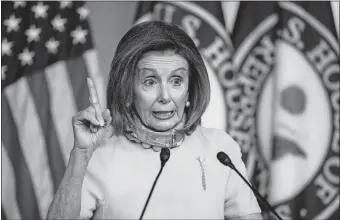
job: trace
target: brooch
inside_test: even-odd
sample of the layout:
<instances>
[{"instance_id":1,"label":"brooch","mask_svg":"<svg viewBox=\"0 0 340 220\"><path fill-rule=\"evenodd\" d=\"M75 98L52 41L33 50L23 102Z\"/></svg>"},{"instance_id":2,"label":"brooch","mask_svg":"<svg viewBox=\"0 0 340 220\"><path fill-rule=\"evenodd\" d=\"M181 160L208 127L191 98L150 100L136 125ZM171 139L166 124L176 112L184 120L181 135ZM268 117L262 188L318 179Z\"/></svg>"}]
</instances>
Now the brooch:
<instances>
[{"instance_id":1,"label":"brooch","mask_svg":"<svg viewBox=\"0 0 340 220\"><path fill-rule=\"evenodd\" d=\"M205 191L207 187L206 183L205 170L206 165L207 167L206 163L207 159L200 156L196 159L200 162L199 163L201 169L202 175L201 174L202 178L202 186L204 190Z\"/></svg>"}]
</instances>

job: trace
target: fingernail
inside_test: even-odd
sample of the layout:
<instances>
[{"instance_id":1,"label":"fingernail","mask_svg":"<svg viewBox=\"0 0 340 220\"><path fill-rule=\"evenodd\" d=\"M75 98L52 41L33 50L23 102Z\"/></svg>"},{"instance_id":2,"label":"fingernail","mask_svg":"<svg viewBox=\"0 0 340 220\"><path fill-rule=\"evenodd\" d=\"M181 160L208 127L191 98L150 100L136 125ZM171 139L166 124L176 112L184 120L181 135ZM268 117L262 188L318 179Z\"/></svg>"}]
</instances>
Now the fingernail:
<instances>
[{"instance_id":1,"label":"fingernail","mask_svg":"<svg viewBox=\"0 0 340 220\"><path fill-rule=\"evenodd\" d=\"M103 126L104 126L104 121L103 117L100 117L100 125Z\"/></svg>"}]
</instances>

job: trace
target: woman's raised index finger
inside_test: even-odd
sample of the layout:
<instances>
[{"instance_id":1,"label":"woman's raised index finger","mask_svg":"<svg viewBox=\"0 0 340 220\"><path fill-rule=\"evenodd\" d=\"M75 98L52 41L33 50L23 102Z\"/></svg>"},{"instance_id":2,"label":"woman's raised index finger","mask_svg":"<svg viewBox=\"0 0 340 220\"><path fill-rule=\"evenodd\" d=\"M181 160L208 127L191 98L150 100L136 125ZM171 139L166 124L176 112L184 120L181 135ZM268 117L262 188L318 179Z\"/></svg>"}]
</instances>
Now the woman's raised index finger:
<instances>
[{"instance_id":1,"label":"woman's raised index finger","mask_svg":"<svg viewBox=\"0 0 340 220\"><path fill-rule=\"evenodd\" d=\"M87 78L87 81L90 94L89 100L90 100L91 105L94 104L99 104L99 100L96 88L94 82L93 84L93 80L91 78Z\"/></svg>"},{"instance_id":2,"label":"woman's raised index finger","mask_svg":"<svg viewBox=\"0 0 340 220\"><path fill-rule=\"evenodd\" d=\"M99 99L95 85L93 82L94 81L90 78L87 78L88 85L90 93L89 102L90 100L90 105L94 107L97 120L99 121L101 126L105 125L104 124L104 120L102 116L102 113L99 101Z\"/></svg>"}]
</instances>

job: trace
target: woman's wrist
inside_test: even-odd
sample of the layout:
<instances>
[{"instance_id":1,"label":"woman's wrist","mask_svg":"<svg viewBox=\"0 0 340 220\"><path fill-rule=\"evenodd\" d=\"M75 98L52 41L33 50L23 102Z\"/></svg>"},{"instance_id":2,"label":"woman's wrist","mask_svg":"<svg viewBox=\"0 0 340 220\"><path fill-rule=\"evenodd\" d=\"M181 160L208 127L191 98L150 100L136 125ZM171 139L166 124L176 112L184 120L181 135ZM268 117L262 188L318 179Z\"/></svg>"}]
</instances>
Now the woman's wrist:
<instances>
[{"instance_id":1,"label":"woman's wrist","mask_svg":"<svg viewBox=\"0 0 340 220\"><path fill-rule=\"evenodd\" d=\"M91 152L88 150L82 149L75 147L73 147L73 148L70 155L69 164L72 168L72 173L76 175L79 174L83 174L87 168L87 167L92 156L92 152Z\"/></svg>"},{"instance_id":2,"label":"woman's wrist","mask_svg":"<svg viewBox=\"0 0 340 220\"><path fill-rule=\"evenodd\" d=\"M73 155L82 159L83 160L87 160L88 162L91 158L93 153L93 151L94 150L85 148L77 147L75 144L71 152L71 154L75 154Z\"/></svg>"}]
</instances>

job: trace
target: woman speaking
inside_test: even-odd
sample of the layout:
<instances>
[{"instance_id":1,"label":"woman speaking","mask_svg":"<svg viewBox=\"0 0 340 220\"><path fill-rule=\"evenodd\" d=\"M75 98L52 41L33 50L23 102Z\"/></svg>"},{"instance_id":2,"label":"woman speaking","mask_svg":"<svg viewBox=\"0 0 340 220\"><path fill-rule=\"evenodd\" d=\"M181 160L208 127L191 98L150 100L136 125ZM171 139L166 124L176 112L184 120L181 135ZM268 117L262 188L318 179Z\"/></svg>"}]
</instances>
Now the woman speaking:
<instances>
[{"instance_id":1,"label":"woman speaking","mask_svg":"<svg viewBox=\"0 0 340 220\"><path fill-rule=\"evenodd\" d=\"M74 144L65 174L49 209L47 219L203 219L262 219L261 212L254 194L233 170L219 162L216 157L218 152L223 151L229 156L238 170L245 176L246 170L242 161L240 148L234 140L223 131L200 126L201 118L209 102L210 92L208 75L202 59L195 45L189 36L177 26L158 21L140 23L130 29L122 38L117 48L112 62L107 89L107 109L102 110L98 102L98 96L93 82L89 78L88 83L90 94L90 106L73 117Z\"/></svg>"}]
</instances>

